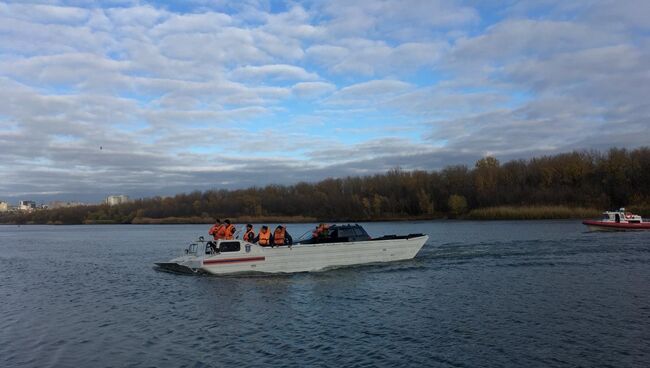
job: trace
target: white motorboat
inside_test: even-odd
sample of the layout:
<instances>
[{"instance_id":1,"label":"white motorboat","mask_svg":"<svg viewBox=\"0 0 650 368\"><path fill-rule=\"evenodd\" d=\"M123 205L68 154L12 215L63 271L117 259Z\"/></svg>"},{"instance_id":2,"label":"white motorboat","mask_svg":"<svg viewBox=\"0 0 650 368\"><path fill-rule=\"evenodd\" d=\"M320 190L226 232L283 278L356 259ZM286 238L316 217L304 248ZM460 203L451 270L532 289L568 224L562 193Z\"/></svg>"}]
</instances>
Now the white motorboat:
<instances>
[{"instance_id":1,"label":"white motorboat","mask_svg":"<svg viewBox=\"0 0 650 368\"><path fill-rule=\"evenodd\" d=\"M294 244L272 247L258 245L241 240L218 240L213 245L201 238L187 247L184 255L166 262L155 263L160 270L181 273L206 273L219 275L224 274L249 273L285 273L318 271L345 266L413 259L429 238L425 234L389 235L372 239L360 225L330 226L328 236L315 239L311 238Z\"/></svg>"}]
</instances>

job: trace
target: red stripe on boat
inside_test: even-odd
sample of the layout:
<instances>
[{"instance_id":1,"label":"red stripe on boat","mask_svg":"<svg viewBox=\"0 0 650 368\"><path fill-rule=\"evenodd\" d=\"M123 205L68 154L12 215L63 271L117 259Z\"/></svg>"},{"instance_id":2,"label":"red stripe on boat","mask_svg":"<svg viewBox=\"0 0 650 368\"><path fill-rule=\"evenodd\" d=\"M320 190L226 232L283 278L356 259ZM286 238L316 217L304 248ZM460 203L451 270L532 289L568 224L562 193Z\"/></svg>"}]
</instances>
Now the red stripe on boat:
<instances>
[{"instance_id":1,"label":"red stripe on boat","mask_svg":"<svg viewBox=\"0 0 650 368\"><path fill-rule=\"evenodd\" d=\"M235 258L227 258L223 259L207 260L203 261L203 265L212 264L234 263L246 262L263 261L264 261L265 257L261 256L263 257L257 257Z\"/></svg>"},{"instance_id":2,"label":"red stripe on boat","mask_svg":"<svg viewBox=\"0 0 650 368\"><path fill-rule=\"evenodd\" d=\"M582 222L585 225L596 226L606 228L632 229L650 229L650 223L646 222L640 223L625 223L607 222L592 220L586 220Z\"/></svg>"}]
</instances>

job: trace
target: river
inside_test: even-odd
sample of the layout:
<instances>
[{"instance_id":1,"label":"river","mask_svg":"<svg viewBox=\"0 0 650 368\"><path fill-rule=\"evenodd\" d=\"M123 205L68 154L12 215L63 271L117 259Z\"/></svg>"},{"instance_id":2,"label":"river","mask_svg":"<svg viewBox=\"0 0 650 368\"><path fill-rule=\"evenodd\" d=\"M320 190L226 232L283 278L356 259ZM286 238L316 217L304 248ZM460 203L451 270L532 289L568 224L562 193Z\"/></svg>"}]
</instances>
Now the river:
<instances>
[{"instance_id":1,"label":"river","mask_svg":"<svg viewBox=\"0 0 650 368\"><path fill-rule=\"evenodd\" d=\"M0 226L0 366L5 367L361 367L598 367L650 367L650 232L589 233L578 221L430 221L426 222L391 222L363 224L371 235L425 233L431 238L414 260L386 264L345 268L323 272L273 276L239 277L185 276L154 271L152 263L176 257L188 242L209 230L205 225ZM287 229L297 238L314 224L290 224Z\"/></svg>"}]
</instances>

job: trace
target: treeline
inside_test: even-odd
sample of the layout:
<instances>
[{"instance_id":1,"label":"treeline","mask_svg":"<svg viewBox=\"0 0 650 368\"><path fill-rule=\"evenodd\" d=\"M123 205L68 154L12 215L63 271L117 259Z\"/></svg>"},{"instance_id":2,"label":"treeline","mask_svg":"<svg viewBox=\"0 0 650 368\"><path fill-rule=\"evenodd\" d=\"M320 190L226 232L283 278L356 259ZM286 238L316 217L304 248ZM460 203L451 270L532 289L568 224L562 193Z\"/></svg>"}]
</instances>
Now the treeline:
<instances>
[{"instance_id":1,"label":"treeline","mask_svg":"<svg viewBox=\"0 0 650 368\"><path fill-rule=\"evenodd\" d=\"M30 214L5 214L0 219L4 223L53 223L70 224L93 223L152 223L158 219L177 218L179 222L210 222L214 218L257 219L290 218L330 221L356 221L388 219L462 217L475 209L507 206L514 208L545 206L577 207L597 210L625 206L648 217L650 206L650 147L634 149L612 149L604 153L593 151L576 152L501 163L494 157L486 157L477 161L473 167L461 165L447 167L440 171L405 171L398 169L371 176L328 179L315 183L303 182L288 186L274 185L237 190L219 190L197 191L165 198L155 197L115 206L102 205L37 211Z\"/></svg>"}]
</instances>

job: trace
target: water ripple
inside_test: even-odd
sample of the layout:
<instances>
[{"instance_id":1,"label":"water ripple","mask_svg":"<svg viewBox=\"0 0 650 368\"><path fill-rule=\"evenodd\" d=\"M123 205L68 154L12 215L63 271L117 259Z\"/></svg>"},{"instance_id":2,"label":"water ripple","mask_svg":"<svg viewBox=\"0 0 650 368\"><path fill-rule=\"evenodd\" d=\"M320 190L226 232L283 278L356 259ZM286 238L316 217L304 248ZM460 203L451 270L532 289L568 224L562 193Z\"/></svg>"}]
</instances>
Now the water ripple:
<instances>
[{"instance_id":1,"label":"water ripple","mask_svg":"<svg viewBox=\"0 0 650 368\"><path fill-rule=\"evenodd\" d=\"M199 226L30 227L0 229L0 366L7 367L118 367L215 367L230 366L391 367L400 366L473 367L533 366L558 367L593 366L650 366L650 235L646 233L593 234L584 232L578 222L435 222L366 224L371 231L383 230L387 233L428 233L431 239L414 260L287 275L232 277L186 277L152 271L153 262L176 256L179 246L206 230Z\"/></svg>"}]
</instances>

